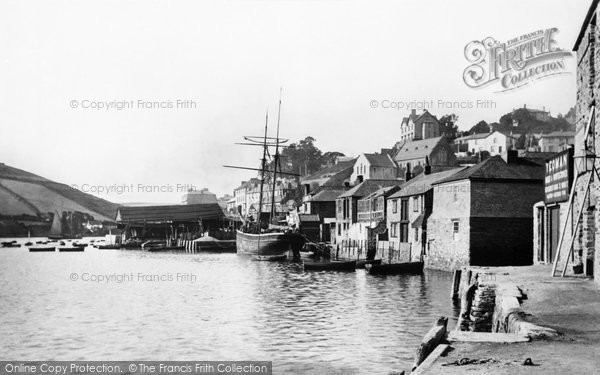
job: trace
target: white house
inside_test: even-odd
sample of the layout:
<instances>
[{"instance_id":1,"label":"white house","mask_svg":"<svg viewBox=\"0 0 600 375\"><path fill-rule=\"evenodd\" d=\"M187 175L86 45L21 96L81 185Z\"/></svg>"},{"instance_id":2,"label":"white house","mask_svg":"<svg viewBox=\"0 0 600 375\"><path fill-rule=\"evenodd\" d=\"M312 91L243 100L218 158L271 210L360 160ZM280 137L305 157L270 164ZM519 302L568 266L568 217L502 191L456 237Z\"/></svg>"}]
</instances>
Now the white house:
<instances>
[{"instance_id":1,"label":"white house","mask_svg":"<svg viewBox=\"0 0 600 375\"><path fill-rule=\"evenodd\" d=\"M362 153L356 160L354 164L354 169L350 181L353 182L358 180L361 181L372 179L385 180L397 179L397 168L396 164L392 158L388 153L374 154Z\"/></svg>"},{"instance_id":2,"label":"white house","mask_svg":"<svg viewBox=\"0 0 600 375\"><path fill-rule=\"evenodd\" d=\"M460 145L468 144L467 150L473 154L479 153L483 151L489 152L490 156L500 155L506 161L507 151L515 140L515 138L497 131L493 131L488 133L480 133L462 137L455 139L455 144Z\"/></svg>"}]
</instances>

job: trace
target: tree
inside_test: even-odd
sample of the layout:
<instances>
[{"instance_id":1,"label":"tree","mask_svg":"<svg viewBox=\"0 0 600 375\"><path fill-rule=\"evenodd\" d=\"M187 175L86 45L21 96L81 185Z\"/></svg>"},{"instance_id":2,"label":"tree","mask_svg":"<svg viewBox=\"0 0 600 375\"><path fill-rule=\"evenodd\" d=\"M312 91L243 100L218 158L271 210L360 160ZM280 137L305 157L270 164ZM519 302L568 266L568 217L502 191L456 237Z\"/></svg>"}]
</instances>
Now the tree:
<instances>
[{"instance_id":1,"label":"tree","mask_svg":"<svg viewBox=\"0 0 600 375\"><path fill-rule=\"evenodd\" d=\"M448 138L452 140L457 137L458 126L457 124L458 116L454 114L449 114L451 115L446 115L442 116L439 120L441 133L445 135Z\"/></svg>"},{"instance_id":2,"label":"tree","mask_svg":"<svg viewBox=\"0 0 600 375\"><path fill-rule=\"evenodd\" d=\"M482 120L482 121L479 122L474 126L470 129L470 131L472 134L483 133L489 132L490 128L487 122L486 122Z\"/></svg>"}]
</instances>

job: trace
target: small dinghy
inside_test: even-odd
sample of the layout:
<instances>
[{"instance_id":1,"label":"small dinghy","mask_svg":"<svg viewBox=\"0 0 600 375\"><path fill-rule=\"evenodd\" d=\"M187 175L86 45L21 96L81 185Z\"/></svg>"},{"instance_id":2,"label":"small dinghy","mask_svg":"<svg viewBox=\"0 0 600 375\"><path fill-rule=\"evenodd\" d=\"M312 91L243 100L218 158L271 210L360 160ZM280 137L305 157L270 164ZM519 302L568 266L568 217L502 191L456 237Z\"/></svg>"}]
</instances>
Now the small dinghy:
<instances>
[{"instance_id":1,"label":"small dinghy","mask_svg":"<svg viewBox=\"0 0 600 375\"><path fill-rule=\"evenodd\" d=\"M373 264L369 264L365 265L365 267L371 275L385 275L408 274L422 274L423 270L424 264L423 262L408 262L404 263L380 264L379 265Z\"/></svg>"},{"instance_id":2,"label":"small dinghy","mask_svg":"<svg viewBox=\"0 0 600 375\"><path fill-rule=\"evenodd\" d=\"M338 261L320 262L316 262L304 261L304 269L314 271L346 271L351 272L355 271L356 265L356 260L350 261Z\"/></svg>"}]
</instances>

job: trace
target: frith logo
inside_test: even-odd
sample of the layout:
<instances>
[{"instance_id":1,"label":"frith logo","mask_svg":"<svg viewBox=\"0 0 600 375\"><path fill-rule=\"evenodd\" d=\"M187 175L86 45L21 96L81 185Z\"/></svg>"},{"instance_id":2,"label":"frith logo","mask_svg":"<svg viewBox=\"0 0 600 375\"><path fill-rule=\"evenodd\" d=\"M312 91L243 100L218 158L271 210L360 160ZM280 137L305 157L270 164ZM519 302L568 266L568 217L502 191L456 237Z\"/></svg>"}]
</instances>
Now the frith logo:
<instances>
[{"instance_id":1,"label":"frith logo","mask_svg":"<svg viewBox=\"0 0 600 375\"><path fill-rule=\"evenodd\" d=\"M557 47L553 35L559 31L556 27L529 33L502 43L491 37L486 38L481 41L473 41L466 45L464 52L465 58L472 64L467 67L463 74L463 80L469 87L478 88L499 82L501 88L498 92L508 91L522 87L538 79L568 73L565 66L565 59L571 57L571 53Z\"/></svg>"}]
</instances>

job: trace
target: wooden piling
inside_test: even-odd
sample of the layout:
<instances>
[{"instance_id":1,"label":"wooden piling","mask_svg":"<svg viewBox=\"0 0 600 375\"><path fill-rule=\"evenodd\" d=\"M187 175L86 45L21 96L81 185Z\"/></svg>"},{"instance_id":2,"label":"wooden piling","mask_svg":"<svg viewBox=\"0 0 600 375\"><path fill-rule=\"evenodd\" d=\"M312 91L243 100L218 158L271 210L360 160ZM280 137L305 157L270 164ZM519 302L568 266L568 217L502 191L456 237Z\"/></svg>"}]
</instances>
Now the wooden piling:
<instances>
[{"instance_id":1,"label":"wooden piling","mask_svg":"<svg viewBox=\"0 0 600 375\"><path fill-rule=\"evenodd\" d=\"M456 269L454 272L453 282L451 292L451 298L454 302L454 300L458 300L459 294L460 283L462 272L460 269Z\"/></svg>"}]
</instances>

